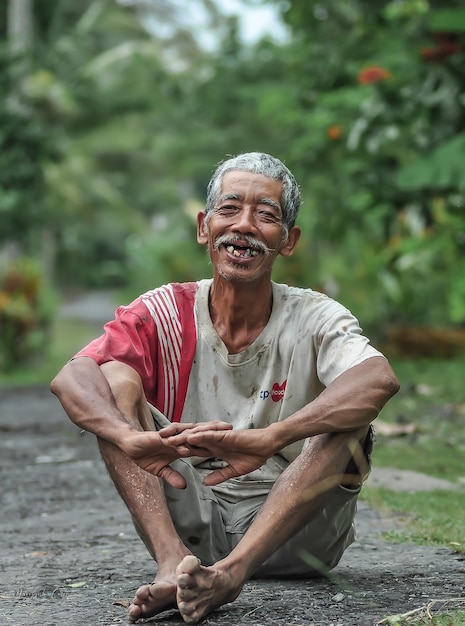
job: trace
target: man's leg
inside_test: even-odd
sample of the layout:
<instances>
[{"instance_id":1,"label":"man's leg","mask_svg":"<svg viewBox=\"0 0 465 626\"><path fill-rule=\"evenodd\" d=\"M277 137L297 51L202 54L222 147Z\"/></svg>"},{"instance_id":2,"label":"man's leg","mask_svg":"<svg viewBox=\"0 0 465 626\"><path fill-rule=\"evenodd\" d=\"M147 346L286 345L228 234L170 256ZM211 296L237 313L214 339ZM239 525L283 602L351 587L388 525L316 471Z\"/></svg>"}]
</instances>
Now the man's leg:
<instances>
[{"instance_id":1,"label":"man's leg","mask_svg":"<svg viewBox=\"0 0 465 626\"><path fill-rule=\"evenodd\" d=\"M118 448L109 442L99 439L99 448L112 480L130 512L140 535L152 555L156 558L158 570L153 583L139 588L129 609L129 616L131 620L153 615L176 605L176 586L175 569L185 556L192 553L181 540L176 531L167 507L161 480L141 469ZM109 362L101 367L102 371L107 379L119 408L135 427L141 430L154 430L154 423L140 383L140 379L134 371L121 363Z\"/></svg>"},{"instance_id":2,"label":"man's leg","mask_svg":"<svg viewBox=\"0 0 465 626\"><path fill-rule=\"evenodd\" d=\"M364 481L367 477L371 468L371 456L374 434L371 427L363 446L355 442L352 460L346 469L346 477L353 476L352 480L337 486L326 500L300 531L295 534L275 551L254 573L253 577L266 578L300 577L307 578L325 575L338 564L348 546L352 544L355 538L355 530L354 521L357 509L357 501ZM244 525L239 518L237 528L239 534L243 528L242 535L237 537L236 545L245 533L251 523ZM258 515L259 508L255 508Z\"/></svg>"},{"instance_id":3,"label":"man's leg","mask_svg":"<svg viewBox=\"0 0 465 626\"><path fill-rule=\"evenodd\" d=\"M360 482L360 475L364 471L352 469L354 453L366 439L367 429L361 429L356 432L324 434L310 439L308 445L294 462L290 464L276 482L264 504L247 532L230 554L211 567L202 567L195 557L187 556L177 568L177 597L178 607L186 623L196 623L215 608L232 601L238 596L244 584L268 557L309 522L325 504L332 493L341 483L348 484ZM350 465L350 476L346 472Z\"/></svg>"}]
</instances>

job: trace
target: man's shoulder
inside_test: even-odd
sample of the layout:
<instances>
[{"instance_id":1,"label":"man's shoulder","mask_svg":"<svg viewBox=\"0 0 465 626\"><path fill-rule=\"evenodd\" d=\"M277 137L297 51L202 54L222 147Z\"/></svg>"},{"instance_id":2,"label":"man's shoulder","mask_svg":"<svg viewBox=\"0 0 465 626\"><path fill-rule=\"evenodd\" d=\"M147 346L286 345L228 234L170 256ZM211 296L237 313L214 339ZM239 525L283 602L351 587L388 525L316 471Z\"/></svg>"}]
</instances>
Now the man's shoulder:
<instances>
[{"instance_id":1,"label":"man's shoulder","mask_svg":"<svg viewBox=\"0 0 465 626\"><path fill-rule=\"evenodd\" d=\"M168 320L174 321L176 319L183 323L183 321L192 321L194 314L195 304L198 293L200 292L203 284L210 282L206 280L201 281L178 283L169 283L148 291L143 294L132 304L134 313L142 310L149 311L150 315L155 321L160 320L164 322Z\"/></svg>"},{"instance_id":2,"label":"man's shoulder","mask_svg":"<svg viewBox=\"0 0 465 626\"><path fill-rule=\"evenodd\" d=\"M280 296L284 301L288 302L293 306L300 302L303 304L312 303L322 303L320 304L335 302L327 294L308 288L293 286L281 283L273 283L273 288L274 294Z\"/></svg>"},{"instance_id":3,"label":"man's shoulder","mask_svg":"<svg viewBox=\"0 0 465 626\"><path fill-rule=\"evenodd\" d=\"M285 284L273 283L273 292L275 297L275 301L280 303L279 307L282 311L284 321L286 312L288 316L293 319L299 319L303 322L311 321L313 324L317 319L319 324L324 323L324 321L341 315L345 316L351 314L344 305L322 292L309 288L290 286Z\"/></svg>"},{"instance_id":4,"label":"man's shoulder","mask_svg":"<svg viewBox=\"0 0 465 626\"><path fill-rule=\"evenodd\" d=\"M199 289L200 282L170 283L166 284L150 290L141 295L134 303L146 303L151 302L155 304L160 303L176 302L181 304L185 301L193 302Z\"/></svg>"}]
</instances>

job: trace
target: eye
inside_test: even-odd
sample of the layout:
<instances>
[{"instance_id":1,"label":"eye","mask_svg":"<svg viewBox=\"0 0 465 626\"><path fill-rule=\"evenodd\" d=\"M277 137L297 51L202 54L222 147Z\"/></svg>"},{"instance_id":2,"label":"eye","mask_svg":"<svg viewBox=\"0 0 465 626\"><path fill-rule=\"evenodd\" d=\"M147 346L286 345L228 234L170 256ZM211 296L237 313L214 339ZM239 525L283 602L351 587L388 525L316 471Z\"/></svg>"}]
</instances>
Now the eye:
<instances>
[{"instance_id":1,"label":"eye","mask_svg":"<svg viewBox=\"0 0 465 626\"><path fill-rule=\"evenodd\" d=\"M236 213L239 211L239 207L238 207L234 205L231 205L227 204L229 205L222 205L216 208L215 212L221 215L231 215Z\"/></svg>"},{"instance_id":2,"label":"eye","mask_svg":"<svg viewBox=\"0 0 465 626\"><path fill-rule=\"evenodd\" d=\"M259 220L264 222L271 223L281 223L281 217L272 211L268 209L262 209L257 211L257 216Z\"/></svg>"}]
</instances>

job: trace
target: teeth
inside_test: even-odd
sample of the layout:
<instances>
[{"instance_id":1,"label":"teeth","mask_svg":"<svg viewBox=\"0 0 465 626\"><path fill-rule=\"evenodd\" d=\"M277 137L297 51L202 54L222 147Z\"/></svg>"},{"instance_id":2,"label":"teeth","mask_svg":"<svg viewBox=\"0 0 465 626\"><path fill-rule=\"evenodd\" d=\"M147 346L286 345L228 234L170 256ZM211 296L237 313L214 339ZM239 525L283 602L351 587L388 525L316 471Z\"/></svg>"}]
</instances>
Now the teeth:
<instances>
[{"instance_id":1,"label":"teeth","mask_svg":"<svg viewBox=\"0 0 465 626\"><path fill-rule=\"evenodd\" d=\"M243 256L233 245L230 245L226 248L228 252L236 257L242 257L240 256L249 257L251 256L254 257L258 255L258 251L253 249L247 248Z\"/></svg>"}]
</instances>

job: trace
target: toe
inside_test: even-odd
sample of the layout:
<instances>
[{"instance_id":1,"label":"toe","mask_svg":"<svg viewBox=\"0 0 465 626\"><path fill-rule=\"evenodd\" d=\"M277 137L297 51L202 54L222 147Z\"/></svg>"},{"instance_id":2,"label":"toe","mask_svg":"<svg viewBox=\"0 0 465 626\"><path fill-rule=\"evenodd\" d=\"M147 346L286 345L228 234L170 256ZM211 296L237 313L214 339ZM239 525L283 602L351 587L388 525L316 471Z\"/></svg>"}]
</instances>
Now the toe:
<instances>
[{"instance_id":1,"label":"toe","mask_svg":"<svg viewBox=\"0 0 465 626\"><path fill-rule=\"evenodd\" d=\"M200 618L198 618L192 615L184 614L182 616L185 623L190 624L197 624L200 620Z\"/></svg>"},{"instance_id":2,"label":"toe","mask_svg":"<svg viewBox=\"0 0 465 626\"><path fill-rule=\"evenodd\" d=\"M141 609L136 605L133 604L129 606L128 611L128 618L131 622L135 622L141 615Z\"/></svg>"},{"instance_id":3,"label":"toe","mask_svg":"<svg viewBox=\"0 0 465 626\"><path fill-rule=\"evenodd\" d=\"M184 602L188 602L197 597L197 593L194 591L188 588L178 588L177 596L178 600L179 601Z\"/></svg>"},{"instance_id":4,"label":"toe","mask_svg":"<svg viewBox=\"0 0 465 626\"><path fill-rule=\"evenodd\" d=\"M138 588L135 594L135 596L133 602L134 604L138 604L142 603L148 599L150 598L151 594L150 589L150 585L146 584Z\"/></svg>"},{"instance_id":5,"label":"toe","mask_svg":"<svg viewBox=\"0 0 465 626\"><path fill-rule=\"evenodd\" d=\"M187 623L195 623L199 620L194 616L195 612L194 607L190 606L190 604L185 602L178 603L178 608L184 621Z\"/></svg>"},{"instance_id":6,"label":"toe","mask_svg":"<svg viewBox=\"0 0 465 626\"><path fill-rule=\"evenodd\" d=\"M181 562L178 566L176 572L178 575L182 575L183 573L188 574L194 574L199 571L201 563L200 559L199 559L193 555L187 555Z\"/></svg>"},{"instance_id":7,"label":"toe","mask_svg":"<svg viewBox=\"0 0 465 626\"><path fill-rule=\"evenodd\" d=\"M178 576L177 581L177 587L184 590L184 589L188 589L191 585L191 575L182 574Z\"/></svg>"}]
</instances>

